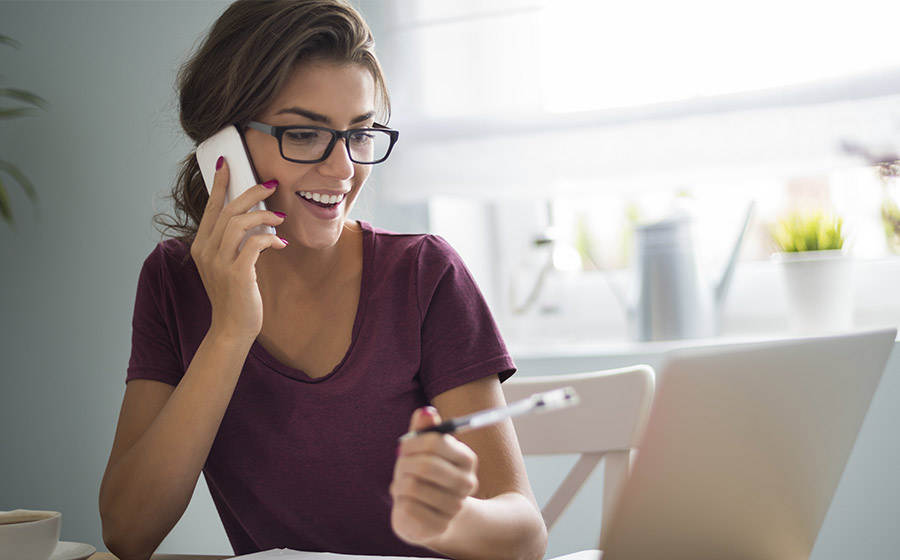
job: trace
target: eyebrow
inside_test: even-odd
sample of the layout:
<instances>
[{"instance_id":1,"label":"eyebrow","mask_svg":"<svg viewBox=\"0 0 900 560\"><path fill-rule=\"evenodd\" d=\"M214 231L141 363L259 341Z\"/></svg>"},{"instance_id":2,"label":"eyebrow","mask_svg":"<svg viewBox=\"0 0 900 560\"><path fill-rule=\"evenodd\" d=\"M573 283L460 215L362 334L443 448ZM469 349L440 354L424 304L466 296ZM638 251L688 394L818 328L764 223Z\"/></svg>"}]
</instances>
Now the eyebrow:
<instances>
[{"instance_id":1,"label":"eyebrow","mask_svg":"<svg viewBox=\"0 0 900 560\"><path fill-rule=\"evenodd\" d=\"M304 117L318 123L331 124L331 119L324 115L299 107L291 107L279 110L276 114L292 114ZM373 110L358 116L351 120L351 124L356 124L373 118L375 114Z\"/></svg>"}]
</instances>

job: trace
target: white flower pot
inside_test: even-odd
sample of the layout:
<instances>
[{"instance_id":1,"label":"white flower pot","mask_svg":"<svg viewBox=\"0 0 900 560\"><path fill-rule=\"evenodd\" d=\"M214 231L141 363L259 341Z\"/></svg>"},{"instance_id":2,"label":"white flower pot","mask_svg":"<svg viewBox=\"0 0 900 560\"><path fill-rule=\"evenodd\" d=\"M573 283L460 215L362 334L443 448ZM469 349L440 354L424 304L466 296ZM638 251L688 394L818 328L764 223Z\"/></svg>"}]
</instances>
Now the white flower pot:
<instances>
[{"instance_id":1,"label":"white flower pot","mask_svg":"<svg viewBox=\"0 0 900 560\"><path fill-rule=\"evenodd\" d=\"M799 334L812 334L845 331L852 328L854 308L853 301L853 260L839 250L832 251L814 251L791 253L777 253L772 256L772 260L781 266L786 286L788 299L788 316L790 329Z\"/></svg>"}]
</instances>

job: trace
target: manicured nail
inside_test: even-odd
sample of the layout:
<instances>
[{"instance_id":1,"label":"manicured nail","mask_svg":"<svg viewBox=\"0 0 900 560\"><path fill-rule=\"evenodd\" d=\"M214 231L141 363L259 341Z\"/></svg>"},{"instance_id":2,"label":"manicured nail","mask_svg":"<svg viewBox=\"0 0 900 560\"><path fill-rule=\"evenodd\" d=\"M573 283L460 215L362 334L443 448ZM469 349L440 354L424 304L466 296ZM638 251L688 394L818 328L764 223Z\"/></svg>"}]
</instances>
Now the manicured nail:
<instances>
[{"instance_id":1,"label":"manicured nail","mask_svg":"<svg viewBox=\"0 0 900 560\"><path fill-rule=\"evenodd\" d=\"M216 171L220 170L224 162L224 157L220 155L216 162L215 169Z\"/></svg>"},{"instance_id":2,"label":"manicured nail","mask_svg":"<svg viewBox=\"0 0 900 560\"><path fill-rule=\"evenodd\" d=\"M262 184L262 186L268 189L272 189L276 187L278 185L278 181L273 179Z\"/></svg>"},{"instance_id":3,"label":"manicured nail","mask_svg":"<svg viewBox=\"0 0 900 560\"><path fill-rule=\"evenodd\" d=\"M426 406L421 409L421 413L426 416L431 417L435 417L437 413L437 411L434 407L430 406Z\"/></svg>"},{"instance_id":4,"label":"manicured nail","mask_svg":"<svg viewBox=\"0 0 900 560\"><path fill-rule=\"evenodd\" d=\"M284 213L277 211L273 211L274 214L278 217L283 219L286 218L287 215Z\"/></svg>"},{"instance_id":5,"label":"manicured nail","mask_svg":"<svg viewBox=\"0 0 900 560\"><path fill-rule=\"evenodd\" d=\"M289 242L283 238L282 237L278 237L285 245L289 245Z\"/></svg>"}]
</instances>

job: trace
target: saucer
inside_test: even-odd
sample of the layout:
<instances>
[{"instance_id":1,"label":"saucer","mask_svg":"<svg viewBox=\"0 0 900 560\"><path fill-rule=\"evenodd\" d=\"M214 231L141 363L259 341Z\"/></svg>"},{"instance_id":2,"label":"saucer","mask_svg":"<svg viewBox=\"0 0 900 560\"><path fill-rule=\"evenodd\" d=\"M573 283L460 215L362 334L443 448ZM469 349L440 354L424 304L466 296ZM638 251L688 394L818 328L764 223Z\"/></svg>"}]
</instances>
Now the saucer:
<instances>
[{"instance_id":1,"label":"saucer","mask_svg":"<svg viewBox=\"0 0 900 560\"><path fill-rule=\"evenodd\" d=\"M60 541L54 551L49 560L85 560L96 552L96 548L88 544L64 541Z\"/></svg>"}]
</instances>

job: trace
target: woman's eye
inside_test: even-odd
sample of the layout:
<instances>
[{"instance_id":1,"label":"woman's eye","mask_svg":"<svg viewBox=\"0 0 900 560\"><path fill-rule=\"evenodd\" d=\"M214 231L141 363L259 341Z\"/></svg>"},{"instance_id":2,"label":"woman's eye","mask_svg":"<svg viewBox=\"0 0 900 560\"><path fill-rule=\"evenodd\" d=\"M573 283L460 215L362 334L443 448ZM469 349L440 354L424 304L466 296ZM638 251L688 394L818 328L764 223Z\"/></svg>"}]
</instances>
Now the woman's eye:
<instances>
[{"instance_id":1,"label":"woman's eye","mask_svg":"<svg viewBox=\"0 0 900 560\"><path fill-rule=\"evenodd\" d=\"M318 137L317 131L307 130L287 130L283 136L284 140L293 143L301 144L304 143L314 143Z\"/></svg>"},{"instance_id":2,"label":"woman's eye","mask_svg":"<svg viewBox=\"0 0 900 560\"><path fill-rule=\"evenodd\" d=\"M359 131L351 134L351 142L357 145L364 145L369 143L373 141L374 135L371 133L363 131Z\"/></svg>"}]
</instances>

